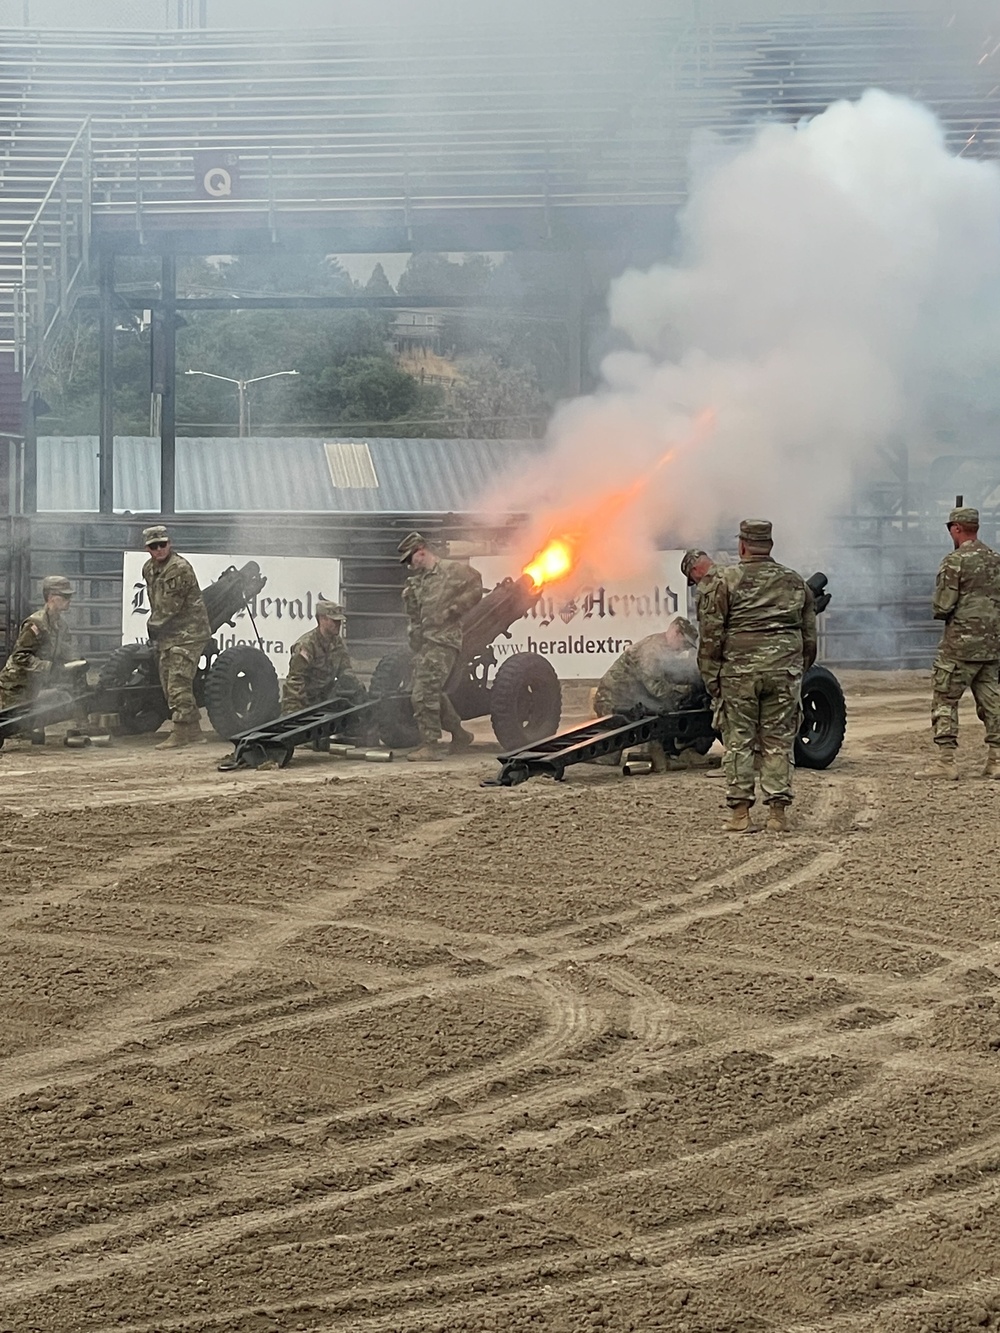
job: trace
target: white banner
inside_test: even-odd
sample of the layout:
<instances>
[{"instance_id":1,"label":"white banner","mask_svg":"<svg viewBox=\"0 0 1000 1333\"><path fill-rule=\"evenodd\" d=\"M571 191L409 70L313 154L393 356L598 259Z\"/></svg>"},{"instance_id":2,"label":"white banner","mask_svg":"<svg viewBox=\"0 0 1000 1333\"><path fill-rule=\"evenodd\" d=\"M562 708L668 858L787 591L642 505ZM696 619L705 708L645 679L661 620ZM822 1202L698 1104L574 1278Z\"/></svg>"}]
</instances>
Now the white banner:
<instances>
[{"instance_id":1,"label":"white banner","mask_svg":"<svg viewBox=\"0 0 1000 1333\"><path fill-rule=\"evenodd\" d=\"M549 658L560 679L598 680L631 643L663 629L679 614L687 615L687 584L679 569L684 551L659 552L656 565L645 579L615 580L575 587L569 582L555 595L544 591L529 614L510 628L511 639L498 638L493 645L498 662L515 653L533 651ZM516 575L507 557L474 557L470 562L480 571L487 592L505 577Z\"/></svg>"},{"instance_id":2,"label":"white banner","mask_svg":"<svg viewBox=\"0 0 1000 1333\"><path fill-rule=\"evenodd\" d=\"M315 604L319 598L340 601L340 559L327 558L191 553L186 551L182 553L192 566L203 589L230 566L241 567L250 560L256 561L267 580L265 587L234 620L234 628L224 624L215 636L221 650L238 645L258 645L251 618L255 620L267 654L281 679L287 674L288 653L293 643L315 625ZM146 552L126 551L123 555L122 643L146 642L146 626L149 609L142 569L148 556Z\"/></svg>"}]
</instances>

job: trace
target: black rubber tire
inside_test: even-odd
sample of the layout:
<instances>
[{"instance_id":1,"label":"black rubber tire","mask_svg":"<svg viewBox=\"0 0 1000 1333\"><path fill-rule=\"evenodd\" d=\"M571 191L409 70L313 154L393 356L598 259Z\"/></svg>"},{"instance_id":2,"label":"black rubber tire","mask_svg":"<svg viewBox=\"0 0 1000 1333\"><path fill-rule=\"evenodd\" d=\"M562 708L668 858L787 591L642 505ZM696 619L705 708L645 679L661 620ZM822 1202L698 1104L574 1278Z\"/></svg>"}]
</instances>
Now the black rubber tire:
<instances>
[{"instance_id":1,"label":"black rubber tire","mask_svg":"<svg viewBox=\"0 0 1000 1333\"><path fill-rule=\"evenodd\" d=\"M800 768L826 769L837 756L842 746L846 731L847 713L843 691L836 677L826 667L814 666L805 673L802 685L802 699L803 719L794 749L795 764Z\"/></svg>"},{"instance_id":2,"label":"black rubber tire","mask_svg":"<svg viewBox=\"0 0 1000 1333\"><path fill-rule=\"evenodd\" d=\"M497 671L490 691L491 721L495 735L504 751L516 750L558 731L561 715L561 683L551 663L541 655L529 652L516 654L502 662Z\"/></svg>"},{"instance_id":3,"label":"black rubber tire","mask_svg":"<svg viewBox=\"0 0 1000 1333\"><path fill-rule=\"evenodd\" d=\"M391 749L404 749L419 745L421 736L414 720L409 695L412 685L413 655L407 647L392 651L381 658L372 673L369 691L371 697L379 699L378 718L379 737L383 745Z\"/></svg>"},{"instance_id":4,"label":"black rubber tire","mask_svg":"<svg viewBox=\"0 0 1000 1333\"><path fill-rule=\"evenodd\" d=\"M246 645L237 645L223 651L212 663L205 685L205 704L210 722L218 734L225 740L231 740L237 734L275 719L280 711L278 679L273 664L260 649Z\"/></svg>"},{"instance_id":5,"label":"black rubber tire","mask_svg":"<svg viewBox=\"0 0 1000 1333\"><path fill-rule=\"evenodd\" d=\"M146 644L127 644L115 650L101 668L98 677L98 689L113 690L128 686L159 686L159 677L154 654ZM131 735L155 733L171 713L161 690L155 705L148 704L131 712L117 710L120 732Z\"/></svg>"}]
</instances>

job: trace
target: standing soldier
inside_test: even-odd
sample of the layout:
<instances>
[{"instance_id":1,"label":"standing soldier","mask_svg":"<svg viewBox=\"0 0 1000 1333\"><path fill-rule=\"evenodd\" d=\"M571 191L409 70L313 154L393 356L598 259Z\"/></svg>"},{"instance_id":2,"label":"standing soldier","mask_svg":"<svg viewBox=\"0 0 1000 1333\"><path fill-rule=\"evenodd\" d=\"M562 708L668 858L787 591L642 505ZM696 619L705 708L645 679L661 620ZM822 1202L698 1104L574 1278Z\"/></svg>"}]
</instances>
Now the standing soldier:
<instances>
[{"instance_id":1,"label":"standing soldier","mask_svg":"<svg viewBox=\"0 0 1000 1333\"><path fill-rule=\"evenodd\" d=\"M799 724L802 675L815 661L817 648L815 611L812 593L800 575L772 560L772 524L763 520L743 520L739 534L739 565L717 571L702 601L699 666L708 691L715 702L717 724L723 732L728 805L732 814L724 830L735 833L751 832L750 811L755 799L756 750L760 759L760 785L769 810L768 831L787 832L787 807L792 799L793 750Z\"/></svg>"},{"instance_id":2,"label":"standing soldier","mask_svg":"<svg viewBox=\"0 0 1000 1333\"><path fill-rule=\"evenodd\" d=\"M423 744L406 757L412 762L438 761L442 725L452 735L451 753L462 753L474 742L474 734L462 727L461 720L443 688L458 658L462 640L461 617L481 600L483 593L482 578L476 569L457 561L442 559L433 552L419 532L407 535L397 547L400 561L412 570L403 591L403 605L409 620L408 641L414 656L412 697L413 713Z\"/></svg>"},{"instance_id":3,"label":"standing soldier","mask_svg":"<svg viewBox=\"0 0 1000 1333\"><path fill-rule=\"evenodd\" d=\"M161 525L143 530L143 541L150 556L143 567L150 609L146 632L156 652L160 682L173 719L173 731L155 749L171 749L205 742L200 725L200 713L193 694L193 679L201 656L212 631L196 575L190 563L173 550L167 529Z\"/></svg>"},{"instance_id":4,"label":"standing soldier","mask_svg":"<svg viewBox=\"0 0 1000 1333\"><path fill-rule=\"evenodd\" d=\"M291 650L287 676L282 689L282 716L340 696L351 703L361 703L365 694L364 688L353 673L350 658L342 633L345 617L344 609L340 604L320 598L316 604L317 626L296 641Z\"/></svg>"},{"instance_id":5,"label":"standing soldier","mask_svg":"<svg viewBox=\"0 0 1000 1333\"><path fill-rule=\"evenodd\" d=\"M718 572L718 568L707 552L697 549L689 549L684 554L681 564L681 574L686 578L688 586L695 588L696 615L700 622L701 606L711 582L711 577Z\"/></svg>"},{"instance_id":6,"label":"standing soldier","mask_svg":"<svg viewBox=\"0 0 1000 1333\"><path fill-rule=\"evenodd\" d=\"M955 549L944 557L938 570L933 601L933 616L945 623L933 669L932 716L933 739L938 751L935 762L915 776L957 780L958 705L966 689L971 688L979 718L985 724L988 752L983 777L1000 778L1000 686L997 682L1000 656L1000 555L978 540L979 514L975 508L961 507L952 510L946 523Z\"/></svg>"},{"instance_id":7,"label":"standing soldier","mask_svg":"<svg viewBox=\"0 0 1000 1333\"><path fill-rule=\"evenodd\" d=\"M63 618L70 605L73 589L68 579L60 575L49 575L42 580L44 606L27 617L22 623L13 648L0 674L0 707L6 707L29 701L66 666L70 657L70 633Z\"/></svg>"}]
</instances>

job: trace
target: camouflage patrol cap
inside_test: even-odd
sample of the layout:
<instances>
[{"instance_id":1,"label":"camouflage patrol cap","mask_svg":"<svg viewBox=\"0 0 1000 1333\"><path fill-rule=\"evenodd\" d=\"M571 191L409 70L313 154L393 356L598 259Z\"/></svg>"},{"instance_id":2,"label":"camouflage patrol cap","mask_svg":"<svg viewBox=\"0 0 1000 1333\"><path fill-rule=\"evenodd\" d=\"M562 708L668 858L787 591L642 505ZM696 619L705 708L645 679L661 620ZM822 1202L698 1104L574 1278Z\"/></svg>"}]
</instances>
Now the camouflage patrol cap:
<instances>
[{"instance_id":1,"label":"camouflage patrol cap","mask_svg":"<svg viewBox=\"0 0 1000 1333\"><path fill-rule=\"evenodd\" d=\"M321 598L315 604L317 617L323 616L338 620L345 620L346 616L343 605L326 599Z\"/></svg>"},{"instance_id":2,"label":"camouflage patrol cap","mask_svg":"<svg viewBox=\"0 0 1000 1333\"><path fill-rule=\"evenodd\" d=\"M682 637L688 645L693 647L696 643L698 638L697 631L691 621L682 616L676 616L667 629Z\"/></svg>"},{"instance_id":3,"label":"camouflage patrol cap","mask_svg":"<svg viewBox=\"0 0 1000 1333\"><path fill-rule=\"evenodd\" d=\"M747 543L757 545L768 544L772 542L772 523L767 520L753 519L755 520L746 519L740 522L739 538Z\"/></svg>"},{"instance_id":4,"label":"camouflage patrol cap","mask_svg":"<svg viewBox=\"0 0 1000 1333\"><path fill-rule=\"evenodd\" d=\"M44 597L54 594L70 598L73 594L73 588L70 582L66 577L59 575L48 575L42 581L42 593Z\"/></svg>"},{"instance_id":5,"label":"camouflage patrol cap","mask_svg":"<svg viewBox=\"0 0 1000 1333\"><path fill-rule=\"evenodd\" d=\"M972 507L961 507L950 510L946 526L956 524L968 529L978 528L980 521L979 511Z\"/></svg>"},{"instance_id":6,"label":"camouflage patrol cap","mask_svg":"<svg viewBox=\"0 0 1000 1333\"><path fill-rule=\"evenodd\" d=\"M154 525L143 530L142 535L143 544L147 546L153 542L162 541L169 541L169 535L166 527L162 525Z\"/></svg>"},{"instance_id":7,"label":"camouflage patrol cap","mask_svg":"<svg viewBox=\"0 0 1000 1333\"><path fill-rule=\"evenodd\" d=\"M397 548L400 563L407 564L415 551L428 545L426 540L419 532L411 532L400 542Z\"/></svg>"},{"instance_id":8,"label":"camouflage patrol cap","mask_svg":"<svg viewBox=\"0 0 1000 1333\"><path fill-rule=\"evenodd\" d=\"M691 577L691 570L701 559L710 559L707 552L697 549L690 549L685 552L681 562L681 573L687 580L689 585L695 581Z\"/></svg>"}]
</instances>

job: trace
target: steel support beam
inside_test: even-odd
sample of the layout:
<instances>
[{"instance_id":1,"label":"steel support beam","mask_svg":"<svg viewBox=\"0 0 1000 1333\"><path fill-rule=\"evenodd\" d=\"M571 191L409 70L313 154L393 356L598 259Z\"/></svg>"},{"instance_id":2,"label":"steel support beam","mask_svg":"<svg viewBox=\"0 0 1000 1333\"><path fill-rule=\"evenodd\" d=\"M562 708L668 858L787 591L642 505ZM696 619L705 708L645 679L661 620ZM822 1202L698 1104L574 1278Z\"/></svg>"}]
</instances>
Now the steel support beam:
<instances>
[{"instance_id":1,"label":"steel support beam","mask_svg":"<svg viewBox=\"0 0 1000 1333\"><path fill-rule=\"evenodd\" d=\"M114 513L114 285L115 267L113 254L101 253L99 267L99 511L103 514Z\"/></svg>"},{"instance_id":2,"label":"steel support beam","mask_svg":"<svg viewBox=\"0 0 1000 1333\"><path fill-rule=\"evenodd\" d=\"M162 514L174 515L176 502L176 330L177 326L176 305L176 257L166 254L162 261L161 310L160 330L163 341L162 352L162 366L163 372L160 423L160 510Z\"/></svg>"}]
</instances>

